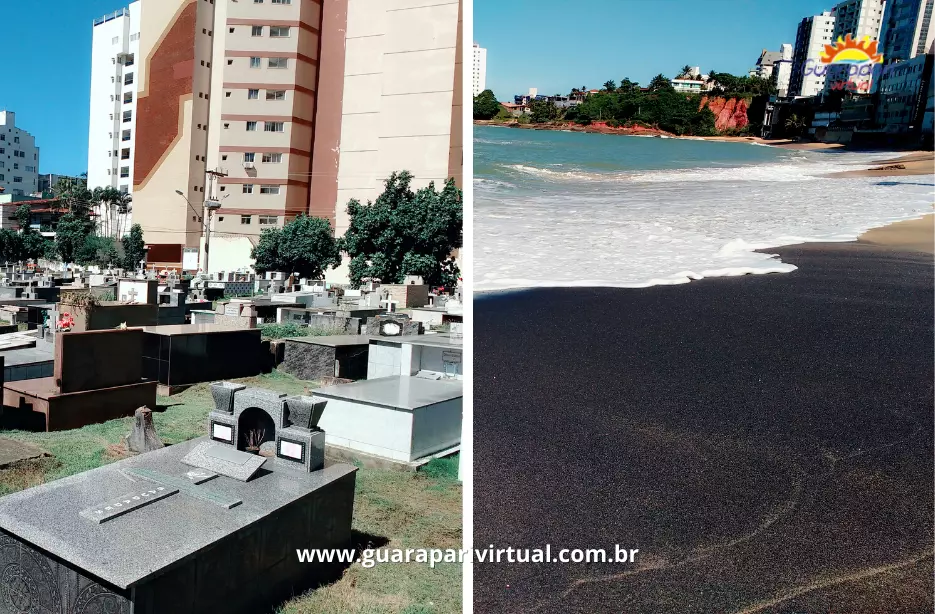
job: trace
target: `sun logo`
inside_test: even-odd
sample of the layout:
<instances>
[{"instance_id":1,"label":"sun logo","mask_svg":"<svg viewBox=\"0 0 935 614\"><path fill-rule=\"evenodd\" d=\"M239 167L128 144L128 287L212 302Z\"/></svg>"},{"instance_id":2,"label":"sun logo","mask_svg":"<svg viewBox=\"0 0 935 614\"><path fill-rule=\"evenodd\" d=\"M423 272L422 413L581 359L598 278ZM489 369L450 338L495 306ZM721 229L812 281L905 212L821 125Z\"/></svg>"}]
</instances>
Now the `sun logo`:
<instances>
[{"instance_id":1,"label":"sun logo","mask_svg":"<svg viewBox=\"0 0 935 614\"><path fill-rule=\"evenodd\" d=\"M844 39L839 37L834 45L825 45L824 50L821 55L821 62L826 64L837 63L857 64L868 63L882 63L884 55L877 53L877 41L872 41L868 35L858 41L853 39L849 32Z\"/></svg>"}]
</instances>

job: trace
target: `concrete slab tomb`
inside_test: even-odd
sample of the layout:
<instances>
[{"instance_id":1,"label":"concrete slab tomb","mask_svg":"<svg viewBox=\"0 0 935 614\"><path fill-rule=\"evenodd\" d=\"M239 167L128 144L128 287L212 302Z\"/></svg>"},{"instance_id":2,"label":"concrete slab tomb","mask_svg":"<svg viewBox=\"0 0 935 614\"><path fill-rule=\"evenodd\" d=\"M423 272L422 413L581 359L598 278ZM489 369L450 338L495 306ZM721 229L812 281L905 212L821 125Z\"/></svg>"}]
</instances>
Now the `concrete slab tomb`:
<instances>
[{"instance_id":1,"label":"concrete slab tomb","mask_svg":"<svg viewBox=\"0 0 935 614\"><path fill-rule=\"evenodd\" d=\"M237 450L218 455L219 444L204 437L153 451L0 498L0 582L0 612L147 614L242 614L273 611L279 603L336 575L334 565L300 563L296 548L325 549L350 547L356 468L341 463L309 472L292 464L265 463L243 480L200 465L226 470L239 462Z\"/></svg>"}]
</instances>

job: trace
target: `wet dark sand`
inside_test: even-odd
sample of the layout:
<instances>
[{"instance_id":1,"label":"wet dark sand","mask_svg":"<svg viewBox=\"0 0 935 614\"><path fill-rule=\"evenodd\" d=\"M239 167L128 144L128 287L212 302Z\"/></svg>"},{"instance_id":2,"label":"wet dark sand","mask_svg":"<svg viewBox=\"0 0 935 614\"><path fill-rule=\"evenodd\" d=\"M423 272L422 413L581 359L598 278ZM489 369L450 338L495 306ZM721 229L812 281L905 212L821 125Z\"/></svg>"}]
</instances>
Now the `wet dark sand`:
<instances>
[{"instance_id":1,"label":"wet dark sand","mask_svg":"<svg viewBox=\"0 0 935 614\"><path fill-rule=\"evenodd\" d=\"M637 565L477 564L474 571L475 613L515 612L736 613L931 614L933 601L933 257L856 243L799 246L769 250L800 267L791 274L703 280L686 285L638 290L599 289L530 291L475 300L474 505L475 546L568 548L626 546L640 549Z\"/></svg>"}]
</instances>

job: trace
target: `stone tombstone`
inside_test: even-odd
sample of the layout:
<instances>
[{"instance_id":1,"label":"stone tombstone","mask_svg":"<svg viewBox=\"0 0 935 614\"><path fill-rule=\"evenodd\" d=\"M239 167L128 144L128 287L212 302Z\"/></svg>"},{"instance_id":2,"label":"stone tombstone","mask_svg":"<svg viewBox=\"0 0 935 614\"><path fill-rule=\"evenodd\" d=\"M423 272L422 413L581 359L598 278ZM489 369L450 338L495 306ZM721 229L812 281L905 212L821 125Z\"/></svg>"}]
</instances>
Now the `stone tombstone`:
<instances>
[{"instance_id":1,"label":"stone tombstone","mask_svg":"<svg viewBox=\"0 0 935 614\"><path fill-rule=\"evenodd\" d=\"M215 401L215 410L209 413L209 436L215 443L244 451L249 443L261 450L267 441L275 443L276 463L308 472L318 471L324 467L324 455L325 435L317 426L324 409L325 401L307 396L291 396L257 388L250 388L229 382L220 382L211 385L212 395ZM253 441L249 441L251 433L255 435Z\"/></svg>"},{"instance_id":2,"label":"stone tombstone","mask_svg":"<svg viewBox=\"0 0 935 614\"><path fill-rule=\"evenodd\" d=\"M374 336L393 337L407 335L413 335L422 334L422 322L413 321L408 315L397 313L385 313L367 319L366 330L366 334Z\"/></svg>"},{"instance_id":3,"label":"stone tombstone","mask_svg":"<svg viewBox=\"0 0 935 614\"><path fill-rule=\"evenodd\" d=\"M138 453L143 453L162 448L165 446L156 432L152 417L152 410L146 407L139 407L134 414L134 424L130 433L126 436L125 441L127 449L131 452Z\"/></svg>"}]
</instances>

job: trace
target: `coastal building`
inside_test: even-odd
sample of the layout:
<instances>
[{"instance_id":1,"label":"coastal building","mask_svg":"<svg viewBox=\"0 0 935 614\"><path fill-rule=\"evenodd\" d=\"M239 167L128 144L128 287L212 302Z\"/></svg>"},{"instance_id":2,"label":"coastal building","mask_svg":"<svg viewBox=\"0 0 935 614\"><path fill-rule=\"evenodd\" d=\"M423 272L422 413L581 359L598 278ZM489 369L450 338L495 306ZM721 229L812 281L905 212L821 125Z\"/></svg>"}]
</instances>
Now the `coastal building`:
<instances>
[{"instance_id":1,"label":"coastal building","mask_svg":"<svg viewBox=\"0 0 935 614\"><path fill-rule=\"evenodd\" d=\"M15 113L11 111L0 111L0 187L5 194L19 196L32 194L38 191L39 148L35 145L35 138L28 132L16 126L15 119Z\"/></svg>"},{"instance_id":2,"label":"coastal building","mask_svg":"<svg viewBox=\"0 0 935 614\"><path fill-rule=\"evenodd\" d=\"M829 10L819 15L803 18L798 27L793 53L789 84L787 95L795 97L811 97L821 93L824 89L825 78L824 70L819 70L817 74L815 68L821 67L820 57L825 45L831 44L834 31L835 17Z\"/></svg>"},{"instance_id":3,"label":"coastal building","mask_svg":"<svg viewBox=\"0 0 935 614\"><path fill-rule=\"evenodd\" d=\"M677 78L671 80L671 85L675 91L685 93L702 93L710 89L708 84L705 80L699 79L687 79Z\"/></svg>"},{"instance_id":4,"label":"coastal building","mask_svg":"<svg viewBox=\"0 0 935 614\"><path fill-rule=\"evenodd\" d=\"M853 40L860 40L865 37L878 41L886 0L844 0L836 5L831 11L835 18L834 30L832 34L832 40L836 41L840 38L845 38L849 34ZM850 83L852 88L858 91L867 92L873 87L871 75L860 76L848 75L852 65L848 64L829 64L826 69L824 91L827 92L833 89L840 89L843 84Z\"/></svg>"},{"instance_id":5,"label":"coastal building","mask_svg":"<svg viewBox=\"0 0 935 614\"><path fill-rule=\"evenodd\" d=\"M774 64L781 59L781 52L777 51L770 51L763 49L758 59L754 68L749 71L749 76L756 77L764 79L768 79L772 78Z\"/></svg>"},{"instance_id":6,"label":"coastal building","mask_svg":"<svg viewBox=\"0 0 935 614\"><path fill-rule=\"evenodd\" d=\"M878 93L875 114L876 124L891 134L921 133L926 107L928 93L931 87L932 69L933 63L931 54L922 54L908 60L889 66L878 79Z\"/></svg>"},{"instance_id":7,"label":"coastal building","mask_svg":"<svg viewBox=\"0 0 935 614\"><path fill-rule=\"evenodd\" d=\"M141 1L136 1L126 7L94 20L92 30L91 69L88 145L88 184L91 189L98 187L114 187L126 193L132 193L136 147L136 102L138 90L138 67Z\"/></svg>"},{"instance_id":8,"label":"coastal building","mask_svg":"<svg viewBox=\"0 0 935 614\"><path fill-rule=\"evenodd\" d=\"M777 88L779 97L786 97L788 94L792 68L793 56L793 48L791 44L785 43L780 46L779 57L774 63L771 78L774 84Z\"/></svg>"},{"instance_id":9,"label":"coastal building","mask_svg":"<svg viewBox=\"0 0 935 614\"><path fill-rule=\"evenodd\" d=\"M486 89L486 71L487 49L481 47L475 42L473 46L472 87L472 96L475 97Z\"/></svg>"},{"instance_id":10,"label":"coastal building","mask_svg":"<svg viewBox=\"0 0 935 614\"><path fill-rule=\"evenodd\" d=\"M924 54L935 39L935 28L931 24L934 0L887 0L880 31L878 51L883 54L884 64L905 61Z\"/></svg>"},{"instance_id":11,"label":"coastal building","mask_svg":"<svg viewBox=\"0 0 935 614\"><path fill-rule=\"evenodd\" d=\"M251 265L250 252L264 228L280 227L301 213L327 218L339 236L347 230L346 202L354 197L362 202L377 198L390 172L408 169L415 177L415 188L452 177L461 185L461 9L459 0L442 0L427 6L388 6L381 0L272 0L268 2L210 2L198 0L139 0L140 31L136 78L138 85L133 173L133 220L142 226L151 264L179 268L183 252L198 249L204 262L204 205L212 204L209 270L233 270ZM340 270L333 281L341 281L347 271Z\"/></svg>"}]
</instances>

